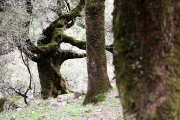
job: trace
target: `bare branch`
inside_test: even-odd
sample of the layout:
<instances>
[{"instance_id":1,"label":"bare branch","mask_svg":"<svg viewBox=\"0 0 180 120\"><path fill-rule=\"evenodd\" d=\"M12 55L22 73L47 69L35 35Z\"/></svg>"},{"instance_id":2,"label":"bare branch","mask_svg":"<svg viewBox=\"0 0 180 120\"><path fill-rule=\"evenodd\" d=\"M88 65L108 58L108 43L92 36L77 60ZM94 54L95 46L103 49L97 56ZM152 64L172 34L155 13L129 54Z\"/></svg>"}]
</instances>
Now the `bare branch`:
<instances>
[{"instance_id":1,"label":"bare branch","mask_svg":"<svg viewBox=\"0 0 180 120\"><path fill-rule=\"evenodd\" d=\"M66 4L67 4L68 10L69 12L71 10L70 5L67 0L65 0Z\"/></svg>"},{"instance_id":2,"label":"bare branch","mask_svg":"<svg viewBox=\"0 0 180 120\"><path fill-rule=\"evenodd\" d=\"M28 88L25 93L23 93L21 92L21 88L17 89L12 87L9 88L15 91L15 93L16 93L24 98L24 101L27 106L28 104L26 99L28 98L27 93L30 89Z\"/></svg>"},{"instance_id":3,"label":"bare branch","mask_svg":"<svg viewBox=\"0 0 180 120\"><path fill-rule=\"evenodd\" d=\"M23 54L21 50L20 54L21 52L21 57L23 61L23 62L27 69L29 73L30 77L29 88L27 89L32 89L31 86L32 80L32 76L29 65L29 61L27 57L27 61L25 61L25 57L24 59Z\"/></svg>"},{"instance_id":4,"label":"bare branch","mask_svg":"<svg viewBox=\"0 0 180 120\"><path fill-rule=\"evenodd\" d=\"M29 86L25 93L22 93L21 91L21 87L18 89L16 89L12 87L9 87L12 89L19 95L23 97L24 97L24 101L26 105L28 105L27 100L26 100L28 96L27 95L28 91L32 89L31 85L32 83L32 76L29 65L29 60L27 57L27 62L25 59L23 55L22 51L20 51L22 60L27 69L30 76L29 85Z\"/></svg>"},{"instance_id":5,"label":"bare branch","mask_svg":"<svg viewBox=\"0 0 180 120\"><path fill-rule=\"evenodd\" d=\"M26 0L26 9L28 14L32 15L32 11L33 7L31 1L32 0Z\"/></svg>"}]
</instances>

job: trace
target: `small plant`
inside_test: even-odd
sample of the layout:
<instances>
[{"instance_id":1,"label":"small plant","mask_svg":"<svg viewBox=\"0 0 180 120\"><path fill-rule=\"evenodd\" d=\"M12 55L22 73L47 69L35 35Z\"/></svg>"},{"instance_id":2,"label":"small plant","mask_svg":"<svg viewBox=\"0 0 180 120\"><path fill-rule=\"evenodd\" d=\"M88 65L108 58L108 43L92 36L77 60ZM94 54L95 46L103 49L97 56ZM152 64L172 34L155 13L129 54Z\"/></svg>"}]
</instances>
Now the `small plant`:
<instances>
[{"instance_id":1,"label":"small plant","mask_svg":"<svg viewBox=\"0 0 180 120\"><path fill-rule=\"evenodd\" d=\"M18 107L16 103L15 102L5 98L0 98L0 112L4 111L7 112L7 111L16 109Z\"/></svg>"}]
</instances>

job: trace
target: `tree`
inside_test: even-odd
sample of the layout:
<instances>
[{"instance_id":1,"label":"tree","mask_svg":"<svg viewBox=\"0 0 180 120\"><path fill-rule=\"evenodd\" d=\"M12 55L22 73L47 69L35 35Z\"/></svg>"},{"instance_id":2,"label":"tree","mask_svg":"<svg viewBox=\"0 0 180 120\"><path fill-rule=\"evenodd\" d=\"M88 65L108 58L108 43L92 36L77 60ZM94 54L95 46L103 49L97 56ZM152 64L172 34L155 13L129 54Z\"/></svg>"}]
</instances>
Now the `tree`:
<instances>
[{"instance_id":1,"label":"tree","mask_svg":"<svg viewBox=\"0 0 180 120\"><path fill-rule=\"evenodd\" d=\"M117 87L118 87L124 111L124 116L126 120L130 120L134 119L139 120L176 120L180 119L180 74L180 61L179 63L180 55L179 51L180 49L180 29L179 25L180 17L180 1L160 0L153 1L151 0L114 0L113 25L113 29L115 41L114 42L114 61L115 71L117 82Z\"/></svg>"},{"instance_id":2,"label":"tree","mask_svg":"<svg viewBox=\"0 0 180 120\"><path fill-rule=\"evenodd\" d=\"M64 33L64 29L72 27L75 21L76 17L80 16L80 13L83 8L85 3L84 0L80 0L79 4L73 9L65 14L61 15L53 22L43 31L43 35L44 37L38 40L37 46L35 45L29 40L26 41L26 48L22 48L21 44L20 46L19 44L19 49L23 51L30 59L37 63L38 70L40 79L41 89L41 93L44 99L45 98L52 97L56 97L57 95L72 92L68 87L65 80L59 72L61 65L64 61L68 59L79 58L85 57L85 54L79 54L71 51L59 49L60 45L62 42L69 43L82 49L85 49L85 41L81 41L77 40L72 37L69 36Z\"/></svg>"},{"instance_id":3,"label":"tree","mask_svg":"<svg viewBox=\"0 0 180 120\"><path fill-rule=\"evenodd\" d=\"M104 4L105 0L97 0L95 1L87 0L85 11L86 16L85 18L87 30L86 32L87 42L86 47L87 45L86 54L87 52L88 79L88 88L86 96L83 104L94 103L96 103L104 99L105 97L105 93L107 93L111 88L111 87L107 73L106 55L105 52L105 44L104 25L104 12L105 6Z\"/></svg>"}]
</instances>

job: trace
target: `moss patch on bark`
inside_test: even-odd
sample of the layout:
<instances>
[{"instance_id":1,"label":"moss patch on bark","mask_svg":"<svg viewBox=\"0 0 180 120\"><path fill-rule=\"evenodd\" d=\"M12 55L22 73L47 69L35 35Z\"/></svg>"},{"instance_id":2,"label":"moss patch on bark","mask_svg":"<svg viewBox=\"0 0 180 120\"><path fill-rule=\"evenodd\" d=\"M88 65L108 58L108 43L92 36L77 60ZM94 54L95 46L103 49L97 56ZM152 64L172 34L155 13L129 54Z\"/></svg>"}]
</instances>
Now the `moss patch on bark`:
<instances>
[{"instance_id":1,"label":"moss patch on bark","mask_svg":"<svg viewBox=\"0 0 180 120\"><path fill-rule=\"evenodd\" d=\"M178 35L180 30L178 30L176 36L175 33L179 24L175 21L179 19L179 12L177 15L176 5L170 6L171 2L168 0L152 1L148 1L129 0L131 1L121 0L122 1L115 0L115 9L113 13L114 16L113 21L113 28L115 40L114 45L114 58L115 72L117 81L117 85L122 101L125 117L125 119L132 117L131 119L135 119L139 120L144 119L148 119L157 120L161 119L165 120L174 119L178 119L179 113L179 87L179 76L180 78L179 69L180 71L179 56L180 56L178 52L180 47Z\"/></svg>"}]
</instances>

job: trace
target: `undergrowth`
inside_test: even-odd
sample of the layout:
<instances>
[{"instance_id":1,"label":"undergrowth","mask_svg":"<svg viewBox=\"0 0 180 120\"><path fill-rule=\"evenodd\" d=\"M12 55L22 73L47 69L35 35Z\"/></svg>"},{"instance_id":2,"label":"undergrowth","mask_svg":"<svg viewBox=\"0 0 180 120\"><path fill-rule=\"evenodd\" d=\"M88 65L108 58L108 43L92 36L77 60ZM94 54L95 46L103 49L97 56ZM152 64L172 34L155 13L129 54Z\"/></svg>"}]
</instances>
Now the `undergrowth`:
<instances>
[{"instance_id":1,"label":"undergrowth","mask_svg":"<svg viewBox=\"0 0 180 120\"><path fill-rule=\"evenodd\" d=\"M122 110L119 98L115 96L117 96L117 89L113 89L108 95L105 101L102 102L95 105L91 104L89 104L85 106L82 105L84 98L84 96L83 96L79 98L73 98L71 103L61 104L64 102L57 102L57 99L52 99L44 101L45 100L37 99L31 100L30 105L16 110L5 112L1 112L0 115L0 120L8 120L12 119L19 120L89 120L101 120L99 119L106 120L123 120L122 114Z\"/></svg>"}]
</instances>

